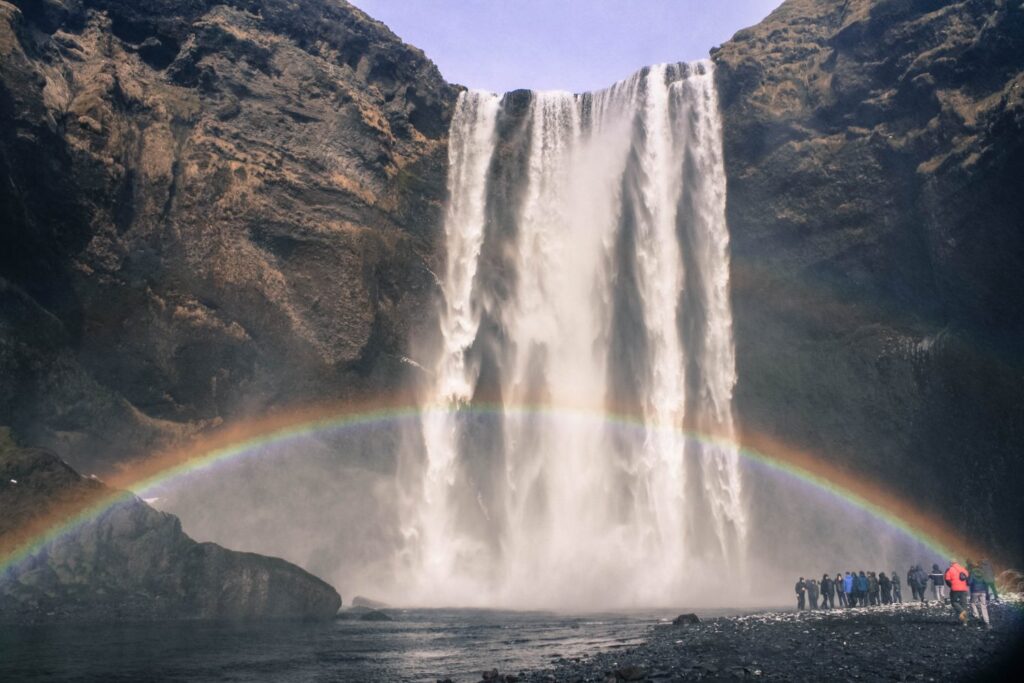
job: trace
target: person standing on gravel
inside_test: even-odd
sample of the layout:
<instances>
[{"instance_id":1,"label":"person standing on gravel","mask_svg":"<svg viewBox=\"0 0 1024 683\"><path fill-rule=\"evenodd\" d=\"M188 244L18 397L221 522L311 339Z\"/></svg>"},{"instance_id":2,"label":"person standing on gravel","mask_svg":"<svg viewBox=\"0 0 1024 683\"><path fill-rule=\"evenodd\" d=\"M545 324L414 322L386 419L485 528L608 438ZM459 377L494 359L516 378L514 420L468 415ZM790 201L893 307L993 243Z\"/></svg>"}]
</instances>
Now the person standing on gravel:
<instances>
[{"instance_id":1,"label":"person standing on gravel","mask_svg":"<svg viewBox=\"0 0 1024 683\"><path fill-rule=\"evenodd\" d=\"M816 580L812 578L807 583L807 589L810 609L816 610L818 609L819 587Z\"/></svg>"},{"instance_id":2,"label":"person standing on gravel","mask_svg":"<svg viewBox=\"0 0 1024 683\"><path fill-rule=\"evenodd\" d=\"M847 607L856 607L855 573L847 572L844 578L844 587L847 599Z\"/></svg>"},{"instance_id":3,"label":"person standing on gravel","mask_svg":"<svg viewBox=\"0 0 1024 683\"><path fill-rule=\"evenodd\" d=\"M878 580L881 596L881 604L888 605L892 603L892 583L885 573L881 571Z\"/></svg>"},{"instance_id":4,"label":"person standing on gravel","mask_svg":"<svg viewBox=\"0 0 1024 683\"><path fill-rule=\"evenodd\" d=\"M986 558L981 560L980 565L980 570L982 577L989 587L992 593L992 598L993 602L1000 602L996 581L995 573L990 560Z\"/></svg>"},{"instance_id":5,"label":"person standing on gravel","mask_svg":"<svg viewBox=\"0 0 1024 683\"><path fill-rule=\"evenodd\" d=\"M875 572L868 572L868 578L869 584L868 588L869 598L869 605L876 606L879 604L879 583Z\"/></svg>"},{"instance_id":6,"label":"person standing on gravel","mask_svg":"<svg viewBox=\"0 0 1024 683\"><path fill-rule=\"evenodd\" d=\"M829 576L828 574L824 574L820 584L822 596L822 609L834 609L835 605L834 595L835 591L835 584Z\"/></svg>"},{"instance_id":7,"label":"person standing on gravel","mask_svg":"<svg viewBox=\"0 0 1024 683\"><path fill-rule=\"evenodd\" d=\"M935 596L935 599L941 604L946 598L945 592L946 586L944 574L940 569L937 563L933 563L932 572L928 575L932 583Z\"/></svg>"},{"instance_id":8,"label":"person standing on gravel","mask_svg":"<svg viewBox=\"0 0 1024 683\"><path fill-rule=\"evenodd\" d=\"M848 592L847 585L847 581L843 576L842 572L838 572L835 578L834 583L839 604L841 608L848 606L847 596Z\"/></svg>"},{"instance_id":9,"label":"person standing on gravel","mask_svg":"<svg viewBox=\"0 0 1024 683\"><path fill-rule=\"evenodd\" d=\"M988 608L988 583L983 574L983 570L979 567L975 567L974 570L969 573L968 584L970 595L970 613L973 618L982 620L985 628L990 630L991 626Z\"/></svg>"},{"instance_id":10,"label":"person standing on gravel","mask_svg":"<svg viewBox=\"0 0 1024 683\"><path fill-rule=\"evenodd\" d=\"M926 595L928 580L928 575L920 564L915 566L915 575L919 588L920 600L927 605L928 601Z\"/></svg>"},{"instance_id":11,"label":"person standing on gravel","mask_svg":"<svg viewBox=\"0 0 1024 683\"><path fill-rule=\"evenodd\" d=\"M923 600L923 596L920 595L919 588L919 584L917 578L917 566L911 566L907 573L906 579L909 587L911 588L913 600Z\"/></svg>"},{"instance_id":12,"label":"person standing on gravel","mask_svg":"<svg viewBox=\"0 0 1024 683\"><path fill-rule=\"evenodd\" d=\"M868 594L870 583L864 571L862 569L856 578L857 600L857 604L862 607L867 606Z\"/></svg>"},{"instance_id":13,"label":"person standing on gravel","mask_svg":"<svg viewBox=\"0 0 1024 683\"><path fill-rule=\"evenodd\" d=\"M894 603L902 604L901 589L901 581L897 572L893 570L891 579L892 587L892 595Z\"/></svg>"},{"instance_id":14,"label":"person standing on gravel","mask_svg":"<svg viewBox=\"0 0 1024 683\"><path fill-rule=\"evenodd\" d=\"M807 587L804 577L800 577L795 586L795 590L797 597L797 610L805 610L805 598Z\"/></svg>"},{"instance_id":15,"label":"person standing on gravel","mask_svg":"<svg viewBox=\"0 0 1024 683\"><path fill-rule=\"evenodd\" d=\"M953 557L944 575L944 581L950 590L950 603L961 624L966 626L967 622L968 602L968 586L967 582L969 575L966 569L959 564Z\"/></svg>"}]
</instances>

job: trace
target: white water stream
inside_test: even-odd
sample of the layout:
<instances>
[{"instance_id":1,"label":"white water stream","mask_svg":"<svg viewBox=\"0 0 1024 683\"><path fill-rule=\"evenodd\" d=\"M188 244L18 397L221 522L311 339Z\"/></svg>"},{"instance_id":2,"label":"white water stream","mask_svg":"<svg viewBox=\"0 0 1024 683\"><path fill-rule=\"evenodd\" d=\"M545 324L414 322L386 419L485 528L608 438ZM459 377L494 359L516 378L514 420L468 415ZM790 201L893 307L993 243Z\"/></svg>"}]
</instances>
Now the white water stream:
<instances>
[{"instance_id":1,"label":"white water stream","mask_svg":"<svg viewBox=\"0 0 1024 683\"><path fill-rule=\"evenodd\" d=\"M407 546L401 556L403 602L415 604L591 607L681 604L736 585L745 572L746 520L733 430L732 393L735 379L721 126L710 61L648 68L602 92L580 95L555 92L494 94L472 91L461 94L450 129L449 203L445 223L447 257L440 317L441 343L424 396L421 435L407 447L404 525Z\"/></svg>"}]
</instances>

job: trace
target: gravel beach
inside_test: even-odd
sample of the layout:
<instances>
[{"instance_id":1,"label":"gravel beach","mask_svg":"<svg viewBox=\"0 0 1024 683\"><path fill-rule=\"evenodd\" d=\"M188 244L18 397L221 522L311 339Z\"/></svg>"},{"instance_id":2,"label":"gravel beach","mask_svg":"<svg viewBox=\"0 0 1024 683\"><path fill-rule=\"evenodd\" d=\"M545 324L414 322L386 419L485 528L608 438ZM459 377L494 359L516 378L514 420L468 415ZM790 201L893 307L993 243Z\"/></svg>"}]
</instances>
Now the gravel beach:
<instances>
[{"instance_id":1,"label":"gravel beach","mask_svg":"<svg viewBox=\"0 0 1024 683\"><path fill-rule=\"evenodd\" d=\"M930 681L1017 680L1024 637L1024 606L1019 595L1009 595L1000 604L990 605L993 628L989 632L973 621L966 627L957 624L948 606L914 604L807 612L769 612L748 616L713 618L697 624L655 626L644 645L581 658L577 661L557 660L550 669L513 676L485 674L483 680L543 682L681 680L866 681Z\"/></svg>"}]
</instances>

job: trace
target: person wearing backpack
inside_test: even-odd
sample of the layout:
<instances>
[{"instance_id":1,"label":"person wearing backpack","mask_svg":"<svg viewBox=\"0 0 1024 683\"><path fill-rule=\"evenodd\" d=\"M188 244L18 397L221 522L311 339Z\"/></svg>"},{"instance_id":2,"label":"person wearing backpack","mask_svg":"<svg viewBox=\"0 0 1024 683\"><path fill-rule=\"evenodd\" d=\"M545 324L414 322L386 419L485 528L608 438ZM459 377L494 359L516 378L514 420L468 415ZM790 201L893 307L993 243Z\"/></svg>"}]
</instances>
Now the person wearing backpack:
<instances>
[{"instance_id":1,"label":"person wearing backpack","mask_svg":"<svg viewBox=\"0 0 1024 683\"><path fill-rule=\"evenodd\" d=\"M967 626L968 600L968 582L969 574L966 569L959 564L955 558L951 558L949 566L944 575L944 581L950 590L950 603L954 612L962 625Z\"/></svg>"}]
</instances>

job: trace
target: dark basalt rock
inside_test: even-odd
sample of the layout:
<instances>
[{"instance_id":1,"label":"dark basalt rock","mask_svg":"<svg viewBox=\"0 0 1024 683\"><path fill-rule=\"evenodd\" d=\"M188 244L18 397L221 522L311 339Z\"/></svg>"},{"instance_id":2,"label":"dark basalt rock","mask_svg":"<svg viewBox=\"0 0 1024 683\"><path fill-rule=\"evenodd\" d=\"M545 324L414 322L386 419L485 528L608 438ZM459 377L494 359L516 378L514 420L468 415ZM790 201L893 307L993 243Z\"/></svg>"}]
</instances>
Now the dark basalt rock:
<instances>
[{"instance_id":1,"label":"dark basalt rock","mask_svg":"<svg viewBox=\"0 0 1024 683\"><path fill-rule=\"evenodd\" d=\"M60 451L82 470L101 472L223 422L266 412L269 407L348 399L370 391L387 394L406 386L415 366L402 361L409 338L430 319L447 160L447 127L458 89L448 85L423 53L403 44L381 24L341 0L308 0L299 11L287 0L0 0L0 242L0 425L11 425L24 441Z\"/></svg>"},{"instance_id":2,"label":"dark basalt rock","mask_svg":"<svg viewBox=\"0 0 1024 683\"><path fill-rule=\"evenodd\" d=\"M292 564L276 558L229 550L212 543L197 543L183 533L178 517L155 510L135 496L126 494L100 513L47 545L31 557L4 570L0 577L0 619L22 622L50 619L135 619L176 618L235 619L329 618L337 611L342 599L330 585ZM0 558L5 556L31 533L35 524L54 514L62 516L117 493L94 479L84 478L50 452L14 447L2 434L0 456Z\"/></svg>"},{"instance_id":3,"label":"dark basalt rock","mask_svg":"<svg viewBox=\"0 0 1024 683\"><path fill-rule=\"evenodd\" d=\"M972 0L943 2L788 0L759 25L741 32L714 53L723 115L738 379L735 401L747 442L782 441L886 485L1016 565L1024 558L1024 502L1017 483L1024 475L1024 283L1024 194L1017 189L1024 174L1024 9L1019 2ZM769 529L773 552L792 553Z\"/></svg>"},{"instance_id":4,"label":"dark basalt rock","mask_svg":"<svg viewBox=\"0 0 1024 683\"><path fill-rule=\"evenodd\" d=\"M700 617L693 613L684 613L686 614L681 614L674 619L672 623L677 626L684 625L697 624L701 623Z\"/></svg>"}]
</instances>

